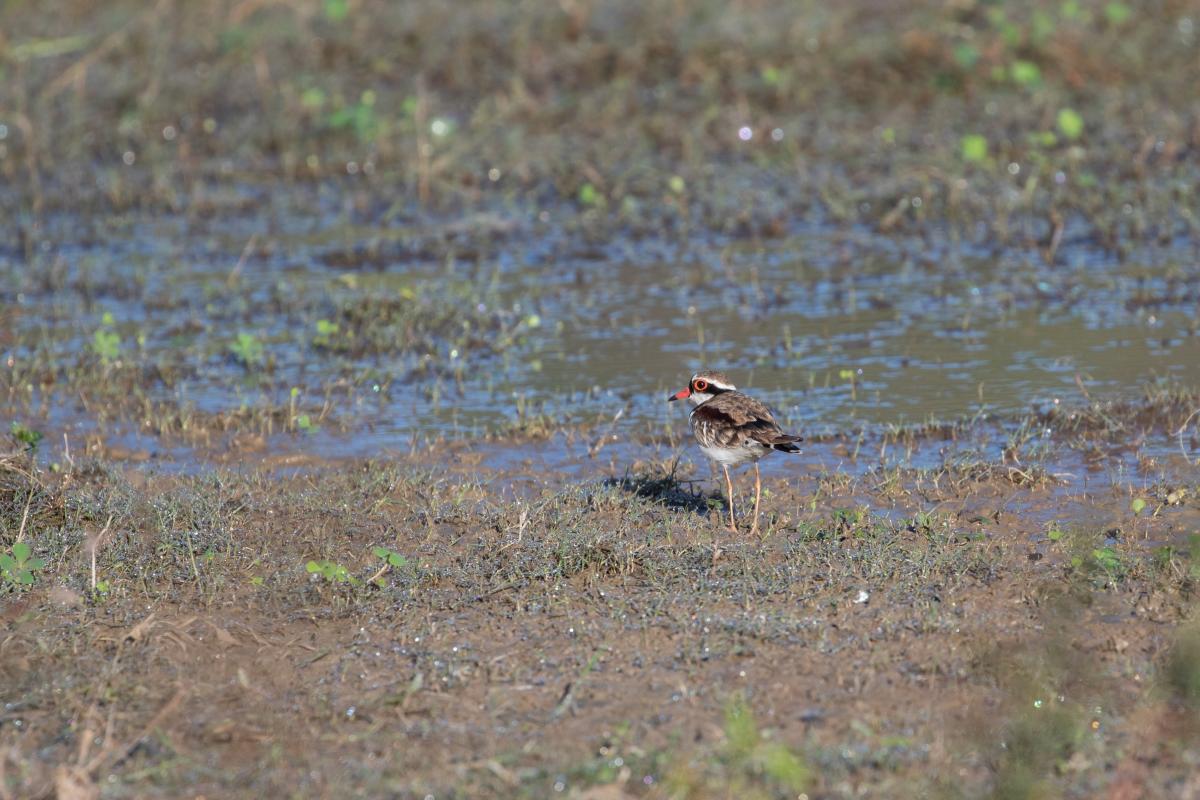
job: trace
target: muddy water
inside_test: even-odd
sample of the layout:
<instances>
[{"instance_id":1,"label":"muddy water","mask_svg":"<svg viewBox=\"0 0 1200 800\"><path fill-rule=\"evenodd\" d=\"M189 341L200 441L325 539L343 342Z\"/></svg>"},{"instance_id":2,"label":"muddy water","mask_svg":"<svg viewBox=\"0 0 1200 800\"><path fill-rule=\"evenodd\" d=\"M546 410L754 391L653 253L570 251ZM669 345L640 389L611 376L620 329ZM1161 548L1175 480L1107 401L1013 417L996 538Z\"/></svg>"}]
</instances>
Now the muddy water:
<instances>
[{"instance_id":1,"label":"muddy water","mask_svg":"<svg viewBox=\"0 0 1200 800\"><path fill-rule=\"evenodd\" d=\"M1200 273L1194 246L1184 242L1119 258L1070 237L1051 267L1035 251L994 253L969 244L895 239L836 229L799 229L762 243L698 236L676 243L620 239L583 243L542 222L517 214L490 216L479 225L494 231L484 246L458 244L463 222L445 222L433 245L414 246L420 224L406 229L315 222L274 211L258 225L253 215L236 220L153 219L92 224L84 236L77 218L49 223L30 260L12 249L0 253L6 335L0 342L5 363L82 364L98 330L118 332L122 358L171 368L172 379L151 381L148 392L158 398L212 413L286 402L294 386L310 405L324 398L329 422L298 442L332 456L400 449L427 437L469 438L537 414L556 420L616 420L615 430L662 430L683 424L684 410L663 402L701 364L718 367L774 405L788 425L813 433L1013 412L1093 396L1135 395L1146 381L1161 376L1200 384L1200 337L1195 332ZM501 347L466 346L450 332L433 333L417 352L333 352L314 344L319 320L361 300L410 296L415 302L495 321L513 334ZM92 417L67 390L51 387L7 414L52 429L92 430ZM264 366L248 368L230 353L240 333L250 333L263 344ZM139 443L135 420L107 421L101 433Z\"/></svg>"}]
</instances>

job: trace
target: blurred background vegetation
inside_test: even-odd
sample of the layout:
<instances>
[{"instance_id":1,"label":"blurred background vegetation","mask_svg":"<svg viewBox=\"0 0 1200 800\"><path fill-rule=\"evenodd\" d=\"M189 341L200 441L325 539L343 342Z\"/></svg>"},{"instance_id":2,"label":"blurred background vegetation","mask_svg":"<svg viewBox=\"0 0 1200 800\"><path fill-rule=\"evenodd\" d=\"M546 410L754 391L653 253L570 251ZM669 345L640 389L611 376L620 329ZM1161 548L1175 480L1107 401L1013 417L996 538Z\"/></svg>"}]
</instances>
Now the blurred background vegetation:
<instances>
[{"instance_id":1,"label":"blurred background vegetation","mask_svg":"<svg viewBox=\"0 0 1200 800\"><path fill-rule=\"evenodd\" d=\"M1141 3L1071 0L1060 2L682 2L678 0L432 3L361 0L90 2L5 2L0 17L0 169L10 187L0 202L24 218L81 205L206 209L213 184L272 185L337 179L361 188L382 211L443 213L515 203L532 210L565 204L598 221L668 233L695 226L768 235L796 218L859 223L886 231L943 222L973 238L1042 243L1075 219L1109 248L1131 235L1170 239L1196 230L1191 204L1200 127L1195 98L1200 5L1182 0Z\"/></svg>"}]
</instances>

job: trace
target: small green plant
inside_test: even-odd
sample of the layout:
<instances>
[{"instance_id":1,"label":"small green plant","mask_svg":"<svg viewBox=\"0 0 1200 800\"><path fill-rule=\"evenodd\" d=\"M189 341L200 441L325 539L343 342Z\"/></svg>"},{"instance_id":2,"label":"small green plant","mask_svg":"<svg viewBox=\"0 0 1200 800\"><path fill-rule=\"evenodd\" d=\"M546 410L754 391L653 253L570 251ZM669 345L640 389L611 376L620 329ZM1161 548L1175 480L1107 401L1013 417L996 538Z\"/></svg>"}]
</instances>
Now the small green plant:
<instances>
[{"instance_id":1,"label":"small green plant","mask_svg":"<svg viewBox=\"0 0 1200 800\"><path fill-rule=\"evenodd\" d=\"M383 575L392 567L400 568L407 567L409 563L408 559L400 553L385 547L380 546L372 547L372 553L378 558L382 559L384 563L376 573L370 578L370 582L377 583L375 584L383 586Z\"/></svg>"},{"instance_id":2,"label":"small green plant","mask_svg":"<svg viewBox=\"0 0 1200 800\"><path fill-rule=\"evenodd\" d=\"M318 87L307 87L301 94L300 103L303 108L308 111L319 111L324 105L326 101L326 97L324 91Z\"/></svg>"},{"instance_id":3,"label":"small green plant","mask_svg":"<svg viewBox=\"0 0 1200 800\"><path fill-rule=\"evenodd\" d=\"M1070 571L1096 586L1111 585L1124 580L1129 573L1132 563L1127 555L1122 553L1114 543L1121 534L1119 530L1102 531L1071 527L1063 530L1055 521L1049 525L1047 537L1055 546L1064 547L1069 557Z\"/></svg>"},{"instance_id":4,"label":"small green plant","mask_svg":"<svg viewBox=\"0 0 1200 800\"><path fill-rule=\"evenodd\" d=\"M1186 552L1181 553L1174 547L1170 545L1163 545L1152 550L1152 562L1157 570L1162 573L1167 573L1177 568L1176 564L1177 560L1180 556L1187 556Z\"/></svg>"},{"instance_id":5,"label":"small green plant","mask_svg":"<svg viewBox=\"0 0 1200 800\"><path fill-rule=\"evenodd\" d=\"M1071 557L1071 568L1082 571L1103 583L1109 583L1118 581L1123 578L1127 570L1127 565L1119 552L1110 545L1093 548L1089 551L1077 552Z\"/></svg>"},{"instance_id":6,"label":"small green plant","mask_svg":"<svg viewBox=\"0 0 1200 800\"><path fill-rule=\"evenodd\" d=\"M339 332L339 325L326 319L319 319L316 324L317 333L313 336L313 344L317 347L330 348L333 344L334 338Z\"/></svg>"},{"instance_id":7,"label":"small green plant","mask_svg":"<svg viewBox=\"0 0 1200 800\"><path fill-rule=\"evenodd\" d=\"M370 141L375 139L380 127L375 108L377 97L376 91L368 89L362 92L357 103L343 106L332 112L327 119L329 127L336 130L352 130L361 141Z\"/></svg>"},{"instance_id":8,"label":"small green plant","mask_svg":"<svg viewBox=\"0 0 1200 800\"><path fill-rule=\"evenodd\" d=\"M857 377L861 374L861 370L851 369L840 369L838 375L840 379L849 383L852 402L857 400Z\"/></svg>"},{"instance_id":9,"label":"small green plant","mask_svg":"<svg viewBox=\"0 0 1200 800\"><path fill-rule=\"evenodd\" d=\"M1021 42L1022 34L1020 27L1009 19L1004 9L1000 7L992 7L987 10L987 18L989 23L998 33L1008 47L1015 47Z\"/></svg>"},{"instance_id":10,"label":"small green plant","mask_svg":"<svg viewBox=\"0 0 1200 800\"><path fill-rule=\"evenodd\" d=\"M969 134L963 136L961 142L962 158L966 161L974 163L982 163L986 161L988 156L988 142L986 138L979 134Z\"/></svg>"},{"instance_id":11,"label":"small green plant","mask_svg":"<svg viewBox=\"0 0 1200 800\"><path fill-rule=\"evenodd\" d=\"M1032 146L1047 149L1055 147L1058 143L1058 138L1056 134L1051 131L1039 131L1028 134L1027 140Z\"/></svg>"},{"instance_id":12,"label":"small green plant","mask_svg":"<svg viewBox=\"0 0 1200 800\"><path fill-rule=\"evenodd\" d=\"M46 565L44 559L33 557L29 545L21 540L12 545L10 553L0 553L0 574L3 578L4 583L13 586L31 586L35 581L34 573L43 569Z\"/></svg>"},{"instance_id":13,"label":"small green plant","mask_svg":"<svg viewBox=\"0 0 1200 800\"><path fill-rule=\"evenodd\" d=\"M114 330L115 320L111 312L105 312L102 317L101 326L94 332L91 347L92 351L105 363L111 362L120 357L121 336Z\"/></svg>"},{"instance_id":14,"label":"small green plant","mask_svg":"<svg viewBox=\"0 0 1200 800\"><path fill-rule=\"evenodd\" d=\"M843 535L862 535L862 524L867 521L867 510L862 506L854 508L838 508L833 510L830 521L836 533Z\"/></svg>"},{"instance_id":15,"label":"small green plant","mask_svg":"<svg viewBox=\"0 0 1200 800\"><path fill-rule=\"evenodd\" d=\"M938 525L939 519L936 513L931 511L920 511L915 513L911 522L911 526L912 530L928 533L932 533Z\"/></svg>"},{"instance_id":16,"label":"small green plant","mask_svg":"<svg viewBox=\"0 0 1200 800\"><path fill-rule=\"evenodd\" d=\"M314 433L320 428L311 418L309 414L305 413L298 413L298 399L301 393L300 388L295 386L290 389L289 396L289 418L291 421L292 429L301 431L305 433Z\"/></svg>"},{"instance_id":17,"label":"small green plant","mask_svg":"<svg viewBox=\"0 0 1200 800\"><path fill-rule=\"evenodd\" d=\"M397 552L385 547L377 546L372 549L373 554L382 559L390 566L401 567L407 566L409 562L406 557Z\"/></svg>"},{"instance_id":18,"label":"small green plant","mask_svg":"<svg viewBox=\"0 0 1200 800\"><path fill-rule=\"evenodd\" d=\"M695 769L696 763L679 768L669 779L673 789L672 796L692 796L702 789L710 790L715 786L724 786L730 791L717 794L760 796L795 796L805 791L810 781L811 771L804 758L781 742L772 741L761 732L749 707L741 697L731 700L725 710L723 728L726 740L716 758L710 759L703 769Z\"/></svg>"},{"instance_id":19,"label":"small green plant","mask_svg":"<svg viewBox=\"0 0 1200 800\"><path fill-rule=\"evenodd\" d=\"M1134 515L1138 515L1146 508L1147 504L1145 499L1138 497L1133 500L1130 505L1130 509Z\"/></svg>"},{"instance_id":20,"label":"small green plant","mask_svg":"<svg viewBox=\"0 0 1200 800\"><path fill-rule=\"evenodd\" d=\"M359 581L350 574L345 566L329 560L309 560L306 565L306 571L310 574L319 575L329 583L358 585Z\"/></svg>"},{"instance_id":21,"label":"small green plant","mask_svg":"<svg viewBox=\"0 0 1200 800\"><path fill-rule=\"evenodd\" d=\"M341 22L349 15L350 9L348 0L325 0L324 5L324 11L327 19L332 22Z\"/></svg>"},{"instance_id":22,"label":"small green plant","mask_svg":"<svg viewBox=\"0 0 1200 800\"><path fill-rule=\"evenodd\" d=\"M1041 73L1039 67L1035 64L1031 62L1022 60L1015 60L1010 67L1010 74L1014 83L1024 86L1037 86L1041 81Z\"/></svg>"},{"instance_id":23,"label":"small green plant","mask_svg":"<svg viewBox=\"0 0 1200 800\"><path fill-rule=\"evenodd\" d=\"M1101 569L1110 574L1115 574L1122 569L1122 561L1120 555L1110 546L1106 546L1101 548L1097 548L1092 551L1092 558L1097 566Z\"/></svg>"},{"instance_id":24,"label":"small green plant","mask_svg":"<svg viewBox=\"0 0 1200 800\"><path fill-rule=\"evenodd\" d=\"M1118 26L1124 23L1130 19L1133 13L1132 9L1124 3L1120 2L1111 2L1105 5L1104 13L1106 19L1111 25Z\"/></svg>"},{"instance_id":25,"label":"small green plant","mask_svg":"<svg viewBox=\"0 0 1200 800\"><path fill-rule=\"evenodd\" d=\"M1063 108L1058 112L1057 119L1057 127L1064 137L1070 140L1075 140L1082 136L1084 128L1084 122L1082 117L1076 110L1069 108Z\"/></svg>"},{"instance_id":26,"label":"small green plant","mask_svg":"<svg viewBox=\"0 0 1200 800\"><path fill-rule=\"evenodd\" d=\"M981 54L978 48L971 44L966 42L956 45L953 51L953 58L958 65L965 70L971 70L980 60Z\"/></svg>"},{"instance_id":27,"label":"small green plant","mask_svg":"<svg viewBox=\"0 0 1200 800\"><path fill-rule=\"evenodd\" d=\"M603 205L603 197L597 189L592 183L588 182L583 184L580 188L578 194L578 200L581 205L588 208L594 208Z\"/></svg>"},{"instance_id":28,"label":"small green plant","mask_svg":"<svg viewBox=\"0 0 1200 800\"><path fill-rule=\"evenodd\" d=\"M265 350L260 340L252 334L243 332L238 334L236 339L230 346L230 351L238 362L248 369L260 366L265 362Z\"/></svg>"},{"instance_id":29,"label":"small green plant","mask_svg":"<svg viewBox=\"0 0 1200 800\"><path fill-rule=\"evenodd\" d=\"M17 421L13 421L10 427L10 431L14 439L18 442L25 445L27 449L31 451L35 450L40 442L43 438L43 434L24 425Z\"/></svg>"}]
</instances>

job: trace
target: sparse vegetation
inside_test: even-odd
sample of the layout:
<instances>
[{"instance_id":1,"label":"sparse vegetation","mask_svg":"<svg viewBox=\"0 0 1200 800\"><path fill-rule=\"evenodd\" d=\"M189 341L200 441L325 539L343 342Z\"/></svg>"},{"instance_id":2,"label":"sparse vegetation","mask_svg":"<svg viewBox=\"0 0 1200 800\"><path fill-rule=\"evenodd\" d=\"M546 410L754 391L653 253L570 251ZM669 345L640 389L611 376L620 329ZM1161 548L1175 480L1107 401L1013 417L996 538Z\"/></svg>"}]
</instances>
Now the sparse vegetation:
<instances>
[{"instance_id":1,"label":"sparse vegetation","mask_svg":"<svg viewBox=\"0 0 1200 800\"><path fill-rule=\"evenodd\" d=\"M681 764L670 773L667 780L667 792L673 796L684 798L726 795L750 798L769 797L791 798L804 793L811 781L811 771L803 757L784 744L765 738L745 700L736 698L728 703L724 713L724 742L716 754L711 754L690 764Z\"/></svg>"},{"instance_id":2,"label":"sparse vegetation","mask_svg":"<svg viewBox=\"0 0 1200 800\"><path fill-rule=\"evenodd\" d=\"M443 793L454 786L488 794L539 794L611 785L634 795L790 797L801 791L838 795L849 776L883 795L932 792L949 775L967 796L1019 797L1072 785L1099 786L1107 769L1078 769L1121 759L1122 721L1134 707L1155 708L1154 681L1116 693L1112 683L1133 671L1162 678L1180 698L1187 698L1186 634L1170 653L1144 617L1168 618L1189 608L1190 556L1183 546L1165 557L1151 538L1105 544L1082 526L1049 527L1043 557L1031 560L1023 509L1072 504L1060 487L1013 483L997 468L961 480L950 473L821 474L799 482L767 479L774 512L763 540L730 538L708 517L706 489L673 462L642 465L622 479L552 484L519 501L448 467L427 470L423 453L412 463L350 463L287 476L214 471L198 477L160 476L134 487L104 463L88 462L41 491L64 492L65 517L36 515L25 536L41 552L65 552L23 585L32 605L10 641L9 692L49 710L8 731L9 753L56 752L58 724L73 712L55 693L90 684L77 653L109 648L108 620L132 639L106 684L113 697L130 705L129 731L153 722L195 748L225 748L216 732L250 717L281 748L303 747L282 694L303 683L303 714L325 719L326 754L341 786ZM152 720L170 694L140 706L136 687L160 685L168 651L198 667L207 651L191 645L210 638L224 655L221 673L241 689L226 697L223 682L193 681L183 712ZM436 706L429 729L446 738L418 764L388 756L367 770L355 725L370 718L373 739L405 741L408 723ZM198 779L168 750L140 750L115 772L122 792ZM961 709L997 718L980 750L930 750ZM466 744L453 731L500 725L521 735L499 738L462 772L447 767ZM88 553L69 544L104 527L122 533L96 549L100 581L92 591ZM870 705L914 702L917 696L940 711L901 719ZM1084 668L1072 656L1099 636L1112 654ZM1180 504L1138 523L1164 531L1189 510ZM447 703L486 691L497 706L482 722L470 703ZM44 762L9 787L34 790L50 779ZM1028 638L1020 648L996 648L995 631ZM1105 507L1118 519L1128 514L1127 500L1116 492ZM289 768L278 762L263 780L287 779ZM10 518L27 496L17 492L3 513ZM976 606L981 593L1015 600ZM226 784L210 775L198 780L215 791ZM531 637L514 647L514 630Z\"/></svg>"},{"instance_id":3,"label":"sparse vegetation","mask_svg":"<svg viewBox=\"0 0 1200 800\"><path fill-rule=\"evenodd\" d=\"M345 566L326 559L320 560L311 560L306 563L306 570L309 574L320 577L330 583L357 585L359 581L353 576Z\"/></svg>"},{"instance_id":4,"label":"sparse vegetation","mask_svg":"<svg viewBox=\"0 0 1200 800\"><path fill-rule=\"evenodd\" d=\"M42 433L14 420L11 424L10 431L14 440L23 445L30 450L35 450L43 438Z\"/></svg>"},{"instance_id":5,"label":"sparse vegetation","mask_svg":"<svg viewBox=\"0 0 1200 800\"><path fill-rule=\"evenodd\" d=\"M263 366L266 361L265 349L261 341L254 334L243 332L238 334L236 338L230 345L230 351L238 362L249 371Z\"/></svg>"},{"instance_id":6,"label":"sparse vegetation","mask_svg":"<svg viewBox=\"0 0 1200 800\"><path fill-rule=\"evenodd\" d=\"M0 576L3 580L4 588L28 587L34 584L38 572L45 568L46 563L43 559L33 556L30 547L26 542L18 541L13 544L9 553L0 553Z\"/></svg>"}]
</instances>

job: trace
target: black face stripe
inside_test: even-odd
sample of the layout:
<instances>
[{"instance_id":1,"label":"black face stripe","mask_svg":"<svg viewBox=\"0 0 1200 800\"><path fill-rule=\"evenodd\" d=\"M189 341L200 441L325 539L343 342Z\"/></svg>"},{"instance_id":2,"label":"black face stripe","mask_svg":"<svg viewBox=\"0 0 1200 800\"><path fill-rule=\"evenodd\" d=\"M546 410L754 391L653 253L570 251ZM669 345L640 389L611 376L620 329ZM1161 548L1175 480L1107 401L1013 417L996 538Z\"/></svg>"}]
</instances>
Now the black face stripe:
<instances>
[{"instance_id":1,"label":"black face stripe","mask_svg":"<svg viewBox=\"0 0 1200 800\"><path fill-rule=\"evenodd\" d=\"M719 386L703 378L697 378L692 381L690 388L692 392L716 395L733 390L728 388ZM702 389L699 384L704 384Z\"/></svg>"}]
</instances>

